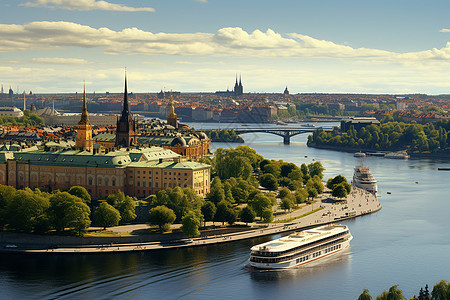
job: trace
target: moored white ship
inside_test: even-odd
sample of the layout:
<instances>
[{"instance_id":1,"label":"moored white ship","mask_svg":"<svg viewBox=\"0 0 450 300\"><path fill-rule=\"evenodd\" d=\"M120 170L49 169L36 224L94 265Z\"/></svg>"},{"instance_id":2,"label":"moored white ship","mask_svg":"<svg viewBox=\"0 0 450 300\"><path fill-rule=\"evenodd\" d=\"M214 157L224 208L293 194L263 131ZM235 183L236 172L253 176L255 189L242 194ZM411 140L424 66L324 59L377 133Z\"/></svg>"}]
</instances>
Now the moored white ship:
<instances>
[{"instance_id":1,"label":"moored white ship","mask_svg":"<svg viewBox=\"0 0 450 300\"><path fill-rule=\"evenodd\" d=\"M260 269L283 269L295 267L305 264L336 253L348 247L352 238L347 226L336 224L330 224L307 230L300 231L279 239L254 246L251 248L250 261L250 266Z\"/></svg>"},{"instance_id":2,"label":"moored white ship","mask_svg":"<svg viewBox=\"0 0 450 300\"><path fill-rule=\"evenodd\" d=\"M385 158L396 159L408 159L410 157L406 151L398 151L396 152L392 152L388 153L384 156Z\"/></svg>"},{"instance_id":3,"label":"moored white ship","mask_svg":"<svg viewBox=\"0 0 450 300\"><path fill-rule=\"evenodd\" d=\"M376 193L377 191L377 184L376 180L369 169L369 167L363 165L362 161L361 160L361 165L355 167L353 178L353 185L360 188L372 193Z\"/></svg>"}]
</instances>

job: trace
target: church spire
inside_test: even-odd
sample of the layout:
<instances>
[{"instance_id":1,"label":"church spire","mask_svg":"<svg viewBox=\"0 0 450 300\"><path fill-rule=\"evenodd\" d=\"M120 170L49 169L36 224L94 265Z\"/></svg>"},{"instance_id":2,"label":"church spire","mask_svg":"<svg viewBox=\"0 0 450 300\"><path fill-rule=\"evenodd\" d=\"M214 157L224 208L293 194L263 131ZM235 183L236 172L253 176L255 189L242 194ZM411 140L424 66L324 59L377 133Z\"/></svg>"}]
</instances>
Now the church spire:
<instances>
[{"instance_id":1,"label":"church spire","mask_svg":"<svg viewBox=\"0 0 450 300\"><path fill-rule=\"evenodd\" d=\"M86 98L85 84L84 82L83 102L82 109L81 118L77 126L77 134L75 144L76 148L86 151L93 151L92 127L92 125L89 120L87 111Z\"/></svg>"},{"instance_id":2,"label":"church spire","mask_svg":"<svg viewBox=\"0 0 450 300\"><path fill-rule=\"evenodd\" d=\"M128 147L137 144L136 135L137 137L136 123L131 114L128 101L127 80L126 71L125 67L125 78L124 97L123 108L121 117L117 119L116 135L116 139L115 146L121 146Z\"/></svg>"},{"instance_id":3,"label":"church spire","mask_svg":"<svg viewBox=\"0 0 450 300\"><path fill-rule=\"evenodd\" d=\"M85 85L85 81L84 83L83 101L82 110L81 119L79 123L80 124L90 124L88 117L86 101L86 96Z\"/></svg>"},{"instance_id":4,"label":"church spire","mask_svg":"<svg viewBox=\"0 0 450 300\"><path fill-rule=\"evenodd\" d=\"M124 96L123 109L121 119L124 120L128 120L130 116L130 113L128 99L127 85L127 81L126 68L125 69L125 79Z\"/></svg>"}]
</instances>

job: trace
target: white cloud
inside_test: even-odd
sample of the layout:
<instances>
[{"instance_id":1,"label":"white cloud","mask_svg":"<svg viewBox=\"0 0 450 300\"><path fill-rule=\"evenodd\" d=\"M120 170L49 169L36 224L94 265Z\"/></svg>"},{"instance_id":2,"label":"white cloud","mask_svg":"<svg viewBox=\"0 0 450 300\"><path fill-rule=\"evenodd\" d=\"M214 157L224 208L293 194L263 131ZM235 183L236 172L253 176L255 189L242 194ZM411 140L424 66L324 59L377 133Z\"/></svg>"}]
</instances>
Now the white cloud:
<instances>
[{"instance_id":1,"label":"white cloud","mask_svg":"<svg viewBox=\"0 0 450 300\"><path fill-rule=\"evenodd\" d=\"M70 64L79 65L90 64L90 62L84 59L74 58L65 58L51 57L47 57L45 58L33 58L32 61L37 63L52 64Z\"/></svg>"},{"instance_id":2,"label":"white cloud","mask_svg":"<svg viewBox=\"0 0 450 300\"><path fill-rule=\"evenodd\" d=\"M20 5L27 7L45 7L55 9L77 10L79 11L100 10L111 11L134 12L155 12L154 8L148 7L139 8L131 7L119 4L115 4L100 0L33 0Z\"/></svg>"},{"instance_id":3,"label":"white cloud","mask_svg":"<svg viewBox=\"0 0 450 300\"><path fill-rule=\"evenodd\" d=\"M206 33L202 32L177 34L171 33L154 33L135 28L127 28L120 31L115 31L105 27L97 28L70 22L55 22L44 21L27 23L23 25L7 24L0 24L0 52L43 50L52 50L70 47L93 48L100 48L105 54L150 55L187 55L233 57L314 58L349 59L354 62L373 64L378 63L391 63L409 65L425 62L429 64L446 62L450 60L450 42L442 48L433 48L426 51L398 53L378 49L362 48L354 48L348 45L337 44L331 41L317 39L303 34L293 33L283 35L272 30L247 32L241 28L221 28L215 33Z\"/></svg>"},{"instance_id":4,"label":"white cloud","mask_svg":"<svg viewBox=\"0 0 450 300\"><path fill-rule=\"evenodd\" d=\"M438 32L442 32L445 33L450 32L450 29L442 28L444 29L442 29Z\"/></svg>"}]
</instances>

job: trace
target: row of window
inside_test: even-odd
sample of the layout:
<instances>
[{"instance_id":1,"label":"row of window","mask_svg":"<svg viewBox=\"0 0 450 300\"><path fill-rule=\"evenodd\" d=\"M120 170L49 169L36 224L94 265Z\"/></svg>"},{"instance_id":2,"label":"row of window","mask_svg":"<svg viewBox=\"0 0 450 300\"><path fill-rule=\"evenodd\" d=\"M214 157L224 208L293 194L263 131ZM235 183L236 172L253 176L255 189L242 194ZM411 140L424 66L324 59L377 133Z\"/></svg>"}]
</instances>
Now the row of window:
<instances>
[{"instance_id":1,"label":"row of window","mask_svg":"<svg viewBox=\"0 0 450 300\"><path fill-rule=\"evenodd\" d=\"M291 249L279 252L263 251L255 251L254 254L259 256L263 256L272 257L284 255L294 252L298 251L299 249L308 247L323 243L334 239L338 237L343 236L349 233L348 229L346 231L333 235L325 239L320 240L313 242L308 243Z\"/></svg>"},{"instance_id":2,"label":"row of window","mask_svg":"<svg viewBox=\"0 0 450 300\"><path fill-rule=\"evenodd\" d=\"M294 259L307 255L311 255L312 253L321 251L326 249L332 246L334 246L338 245L346 240L345 238L339 238L339 239L320 245L314 247L291 255L272 258L273 257L261 257L253 256L256 254L252 252L252 256L251 256L250 260L254 262L265 263L277 263Z\"/></svg>"}]
</instances>

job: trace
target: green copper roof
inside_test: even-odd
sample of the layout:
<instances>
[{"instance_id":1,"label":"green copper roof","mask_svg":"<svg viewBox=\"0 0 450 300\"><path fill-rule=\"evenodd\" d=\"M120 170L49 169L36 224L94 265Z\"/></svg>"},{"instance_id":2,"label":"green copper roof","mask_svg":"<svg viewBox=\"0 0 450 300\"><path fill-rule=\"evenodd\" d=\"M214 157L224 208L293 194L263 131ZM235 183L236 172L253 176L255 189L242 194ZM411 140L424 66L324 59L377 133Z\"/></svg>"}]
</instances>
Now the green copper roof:
<instances>
[{"instance_id":1,"label":"green copper roof","mask_svg":"<svg viewBox=\"0 0 450 300\"><path fill-rule=\"evenodd\" d=\"M188 169L192 170L208 168L211 166L209 165L197 162L188 161L182 162L174 162L166 161L162 162L150 161L142 161L140 162L133 162L128 165L128 167L145 168L154 168L175 169Z\"/></svg>"},{"instance_id":2,"label":"green copper roof","mask_svg":"<svg viewBox=\"0 0 450 300\"><path fill-rule=\"evenodd\" d=\"M71 150L48 152L42 150L25 152L18 152L12 153L19 164L22 163L27 163L39 165L60 166L86 166L111 168L124 167L128 165L132 162L147 161L152 161L157 162L161 159L171 159L181 156L170 150L157 147L150 147L152 148L132 149L121 148L120 150L112 151L105 153L92 154L91 152L75 150Z\"/></svg>"}]
</instances>

